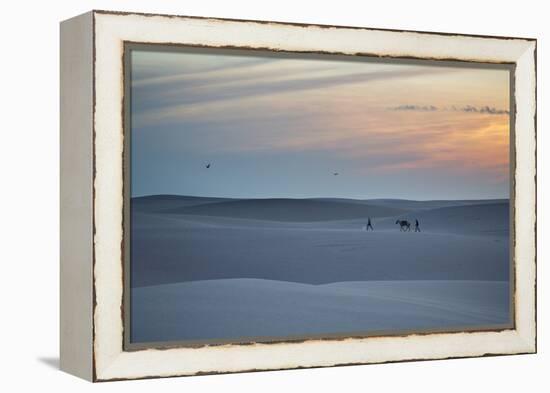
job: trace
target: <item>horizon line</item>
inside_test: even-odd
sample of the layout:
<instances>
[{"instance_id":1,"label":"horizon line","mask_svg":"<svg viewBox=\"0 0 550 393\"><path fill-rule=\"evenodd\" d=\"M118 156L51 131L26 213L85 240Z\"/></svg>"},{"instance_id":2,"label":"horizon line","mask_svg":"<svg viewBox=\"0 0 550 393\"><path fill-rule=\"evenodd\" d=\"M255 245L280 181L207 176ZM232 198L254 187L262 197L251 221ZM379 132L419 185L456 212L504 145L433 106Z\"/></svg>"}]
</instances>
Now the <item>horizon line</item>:
<instances>
[{"instance_id":1,"label":"horizon line","mask_svg":"<svg viewBox=\"0 0 550 393\"><path fill-rule=\"evenodd\" d=\"M484 201L505 200L509 201L510 197L490 198L470 198L448 199L415 199L395 198L385 197L363 198L337 197L321 197L317 196L313 197L302 197L298 198L294 197L268 197L262 198L252 197L254 198L246 197L232 197L210 196L202 196L186 194L162 194L149 194L130 196L131 199L154 197L180 197L203 198L212 198L236 200L272 200L276 199L291 200L304 200L327 199L335 199L348 200L363 201L386 200L407 201L424 202L447 201Z\"/></svg>"}]
</instances>

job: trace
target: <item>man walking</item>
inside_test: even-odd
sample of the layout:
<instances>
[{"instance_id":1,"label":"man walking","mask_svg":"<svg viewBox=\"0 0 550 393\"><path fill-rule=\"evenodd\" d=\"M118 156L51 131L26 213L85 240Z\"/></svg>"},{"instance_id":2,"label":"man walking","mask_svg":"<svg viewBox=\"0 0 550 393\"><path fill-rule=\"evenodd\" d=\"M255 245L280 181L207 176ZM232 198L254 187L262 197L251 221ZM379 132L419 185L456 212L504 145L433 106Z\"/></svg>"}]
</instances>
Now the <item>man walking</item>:
<instances>
[{"instance_id":1,"label":"man walking","mask_svg":"<svg viewBox=\"0 0 550 393\"><path fill-rule=\"evenodd\" d=\"M366 228L366 231L369 231L369 227L372 232L373 230L373 226L372 226L370 217L369 216L368 221Z\"/></svg>"},{"instance_id":2,"label":"man walking","mask_svg":"<svg viewBox=\"0 0 550 393\"><path fill-rule=\"evenodd\" d=\"M415 232L421 232L421 231L419 227L419 223L418 219L415 219Z\"/></svg>"}]
</instances>

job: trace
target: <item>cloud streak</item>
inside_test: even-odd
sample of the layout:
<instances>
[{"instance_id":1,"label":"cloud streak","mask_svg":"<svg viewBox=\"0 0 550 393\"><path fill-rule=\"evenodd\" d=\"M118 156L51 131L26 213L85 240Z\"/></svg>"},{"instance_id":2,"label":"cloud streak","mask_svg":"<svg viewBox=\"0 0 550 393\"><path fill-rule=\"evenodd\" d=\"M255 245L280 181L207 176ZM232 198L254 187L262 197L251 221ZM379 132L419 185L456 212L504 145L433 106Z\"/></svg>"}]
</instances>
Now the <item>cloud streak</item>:
<instances>
[{"instance_id":1,"label":"cloud streak","mask_svg":"<svg viewBox=\"0 0 550 393\"><path fill-rule=\"evenodd\" d=\"M229 81L224 85L215 84L211 86L203 86L199 88L190 85L178 87L179 94L177 98L173 99L168 103L157 108L143 108L135 118L135 127L141 127L154 124L173 123L189 118L191 113L196 114L215 113L218 108L228 106L235 107L240 104L244 107L262 97L273 97L286 94L302 94L307 91L326 91L339 86L364 84L381 81L412 78L424 75L434 71L423 69L404 69L406 70L377 71L336 75L317 75L290 77L279 80L272 80L265 75L260 78L254 78L246 80ZM180 93L186 90L186 94Z\"/></svg>"},{"instance_id":2,"label":"cloud streak","mask_svg":"<svg viewBox=\"0 0 550 393\"><path fill-rule=\"evenodd\" d=\"M500 109L493 107L485 105L486 106L479 106L469 105L463 106L439 107L432 105L422 105L406 104L388 108L389 110L396 111L412 111L425 112L448 111L470 113L476 113L494 115L509 115L509 110Z\"/></svg>"}]
</instances>

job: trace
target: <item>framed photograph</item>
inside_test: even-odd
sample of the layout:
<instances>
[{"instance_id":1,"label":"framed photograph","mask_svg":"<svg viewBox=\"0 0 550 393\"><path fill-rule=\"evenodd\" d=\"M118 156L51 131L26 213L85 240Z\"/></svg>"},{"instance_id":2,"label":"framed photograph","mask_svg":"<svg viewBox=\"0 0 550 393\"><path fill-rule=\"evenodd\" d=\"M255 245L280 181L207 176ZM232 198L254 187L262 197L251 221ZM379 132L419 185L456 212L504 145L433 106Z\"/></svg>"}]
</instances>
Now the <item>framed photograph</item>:
<instances>
[{"instance_id":1,"label":"framed photograph","mask_svg":"<svg viewBox=\"0 0 550 393\"><path fill-rule=\"evenodd\" d=\"M205 18L93 11L61 23L61 369L92 381L97 381L530 353L536 352L536 40L529 39Z\"/></svg>"}]
</instances>

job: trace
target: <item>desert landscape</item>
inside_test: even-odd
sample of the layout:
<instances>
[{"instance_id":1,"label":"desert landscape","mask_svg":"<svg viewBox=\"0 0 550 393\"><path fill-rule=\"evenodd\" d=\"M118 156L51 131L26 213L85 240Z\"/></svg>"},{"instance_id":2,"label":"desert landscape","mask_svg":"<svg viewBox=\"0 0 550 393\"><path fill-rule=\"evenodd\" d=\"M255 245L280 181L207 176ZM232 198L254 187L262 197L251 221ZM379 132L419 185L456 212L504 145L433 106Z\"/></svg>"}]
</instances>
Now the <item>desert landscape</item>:
<instances>
[{"instance_id":1,"label":"desert landscape","mask_svg":"<svg viewBox=\"0 0 550 393\"><path fill-rule=\"evenodd\" d=\"M510 322L509 199L416 201L395 199L287 198L238 199L169 195L152 195L131 198L131 342L144 342L245 340L254 338L267 341L292 337L356 334L362 335L408 331L445 330L506 326ZM402 231L397 220L411 222L411 231ZM369 217L374 230L365 231ZM420 232L415 232L414 224L418 219Z\"/></svg>"}]
</instances>

